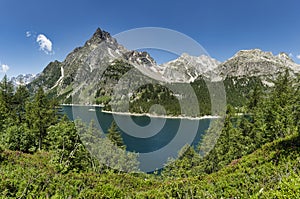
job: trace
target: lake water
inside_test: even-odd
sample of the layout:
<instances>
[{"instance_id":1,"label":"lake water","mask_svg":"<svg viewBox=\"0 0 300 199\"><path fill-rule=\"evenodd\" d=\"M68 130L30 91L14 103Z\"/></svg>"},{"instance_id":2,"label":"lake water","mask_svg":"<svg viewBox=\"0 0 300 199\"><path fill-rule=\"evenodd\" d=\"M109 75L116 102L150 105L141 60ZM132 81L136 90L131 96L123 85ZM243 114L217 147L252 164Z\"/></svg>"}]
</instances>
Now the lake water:
<instances>
[{"instance_id":1,"label":"lake water","mask_svg":"<svg viewBox=\"0 0 300 199\"><path fill-rule=\"evenodd\" d=\"M92 119L99 124L98 128L99 128L105 133L106 133L115 117L121 126L119 125L119 129L122 133L123 139L128 151L133 151L142 154L149 154L153 153L154 157L150 159L147 165L151 164L149 162L156 161L159 155L161 164L165 163L168 155L175 156L180 149L186 144L190 144L196 147L200 141L202 136L208 128L212 119L208 118L204 119L197 119L167 118L159 118L157 117L153 118L148 116L122 115L103 112L101 107L93 106L69 106L65 105L63 108L63 112L72 120L79 118L84 122L89 123ZM132 122L141 129L141 133L131 134L127 132L134 128ZM146 128L151 122L157 123L159 125ZM161 150L165 152L157 153ZM164 124L160 127L157 127L162 124ZM148 168L143 170L149 170Z\"/></svg>"}]
</instances>

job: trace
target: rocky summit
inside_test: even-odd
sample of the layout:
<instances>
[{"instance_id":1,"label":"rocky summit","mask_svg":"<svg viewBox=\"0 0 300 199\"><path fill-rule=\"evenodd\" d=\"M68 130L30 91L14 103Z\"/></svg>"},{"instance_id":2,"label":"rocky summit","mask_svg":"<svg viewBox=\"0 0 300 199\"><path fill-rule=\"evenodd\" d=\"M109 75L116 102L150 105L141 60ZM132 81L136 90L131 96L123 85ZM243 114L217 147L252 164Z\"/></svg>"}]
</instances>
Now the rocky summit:
<instances>
[{"instance_id":1,"label":"rocky summit","mask_svg":"<svg viewBox=\"0 0 300 199\"><path fill-rule=\"evenodd\" d=\"M207 77L207 78L211 78L210 73L208 72L216 70L217 66L222 62L220 62L210 57L205 55L201 55L197 57L188 55L189 54L183 53L180 57L174 60L161 65L162 69L162 73L163 77L171 82L192 82L196 80L200 75L203 75Z\"/></svg>"},{"instance_id":2,"label":"rocky summit","mask_svg":"<svg viewBox=\"0 0 300 199\"><path fill-rule=\"evenodd\" d=\"M283 72L287 69L293 74L299 73L300 69L300 66L293 61L286 53L281 53L275 57L271 52L265 52L259 49L254 49L252 50L242 50L235 54L234 56L218 66L217 70L220 76L224 77L231 76L235 76L239 77L246 76L268 76L270 77L282 72Z\"/></svg>"},{"instance_id":3,"label":"rocky summit","mask_svg":"<svg viewBox=\"0 0 300 199\"><path fill-rule=\"evenodd\" d=\"M98 86L105 84L107 88L112 87L115 82L113 78L123 75L125 66L130 62L130 63L143 72L146 68L156 64L147 52L140 52L128 50L119 44L115 39L111 37L109 33L98 28L91 38L81 47L76 48L69 54L63 62L55 61L50 63L35 80L28 85L30 90L35 91L40 85L47 91L51 92L59 98L71 103L71 98L75 99L74 96L82 103L92 103L97 91L103 89ZM105 75L109 74L111 78L107 78Z\"/></svg>"}]
</instances>

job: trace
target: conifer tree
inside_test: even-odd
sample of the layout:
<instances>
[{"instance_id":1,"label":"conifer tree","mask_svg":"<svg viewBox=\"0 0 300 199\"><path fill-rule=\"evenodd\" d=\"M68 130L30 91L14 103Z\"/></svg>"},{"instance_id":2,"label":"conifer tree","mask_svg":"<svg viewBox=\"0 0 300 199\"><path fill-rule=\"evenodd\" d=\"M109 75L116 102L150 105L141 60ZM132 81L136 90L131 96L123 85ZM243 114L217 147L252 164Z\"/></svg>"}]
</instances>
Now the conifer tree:
<instances>
[{"instance_id":1,"label":"conifer tree","mask_svg":"<svg viewBox=\"0 0 300 199\"><path fill-rule=\"evenodd\" d=\"M5 75L0 84L0 95L1 105L5 107L2 107L5 109L6 113L4 113L6 116L7 118L7 114L12 114L12 103L13 99L14 89L12 82L8 80L7 76Z\"/></svg>"},{"instance_id":2,"label":"conifer tree","mask_svg":"<svg viewBox=\"0 0 300 199\"><path fill-rule=\"evenodd\" d=\"M115 121L113 121L109 129L108 128L108 132L107 136L112 143L121 148L125 149L125 147L122 136L121 137L121 132L119 131Z\"/></svg>"},{"instance_id":3,"label":"conifer tree","mask_svg":"<svg viewBox=\"0 0 300 199\"><path fill-rule=\"evenodd\" d=\"M16 113L18 122L21 123L25 120L25 106L29 99L30 94L29 93L28 89L23 85L19 85L14 95L13 102L15 113Z\"/></svg>"},{"instance_id":4,"label":"conifer tree","mask_svg":"<svg viewBox=\"0 0 300 199\"><path fill-rule=\"evenodd\" d=\"M47 128L53 124L57 122L55 107L53 107L49 100L46 97L43 89L41 88L40 87L34 97L33 102L27 103L26 106L26 119L28 123L29 128L32 130L35 135L37 142L38 149L40 150L42 149L43 139L46 137L47 133Z\"/></svg>"},{"instance_id":5,"label":"conifer tree","mask_svg":"<svg viewBox=\"0 0 300 199\"><path fill-rule=\"evenodd\" d=\"M262 93L262 89L260 85L256 85L252 91L250 93L248 98L247 107L248 111L252 112L254 108L255 109L257 107L259 102L260 102Z\"/></svg>"},{"instance_id":6,"label":"conifer tree","mask_svg":"<svg viewBox=\"0 0 300 199\"><path fill-rule=\"evenodd\" d=\"M1 91L1 97L4 101L8 107L12 104L14 89L14 87L11 81L9 81L6 75L5 75L0 85Z\"/></svg>"},{"instance_id":7,"label":"conifer tree","mask_svg":"<svg viewBox=\"0 0 300 199\"><path fill-rule=\"evenodd\" d=\"M1 131L8 127L13 120L12 117L13 115L12 110L12 106L11 104L13 96L13 87L12 83L8 80L6 74L0 83L0 129Z\"/></svg>"},{"instance_id":8,"label":"conifer tree","mask_svg":"<svg viewBox=\"0 0 300 199\"><path fill-rule=\"evenodd\" d=\"M58 124L50 126L47 130L47 140L49 145L49 149L53 151L55 156L54 155L54 160L59 166L61 170L67 171L71 169L86 170L89 166L89 155L87 151L82 143L79 135L75 126L74 122L69 121L68 117L64 115Z\"/></svg>"}]
</instances>

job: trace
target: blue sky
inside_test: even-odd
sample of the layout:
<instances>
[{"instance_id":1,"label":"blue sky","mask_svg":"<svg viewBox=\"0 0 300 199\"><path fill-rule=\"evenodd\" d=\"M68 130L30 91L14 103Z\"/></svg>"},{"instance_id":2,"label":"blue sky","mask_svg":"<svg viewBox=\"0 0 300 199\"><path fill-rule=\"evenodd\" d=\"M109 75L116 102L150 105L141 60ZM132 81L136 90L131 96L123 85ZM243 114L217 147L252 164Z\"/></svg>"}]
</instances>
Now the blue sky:
<instances>
[{"instance_id":1,"label":"blue sky","mask_svg":"<svg viewBox=\"0 0 300 199\"><path fill-rule=\"evenodd\" d=\"M259 48L266 51L271 51L275 54L282 52L292 53L294 61L300 62L297 57L300 53L300 2L296 0L279 1L275 0L226 0L211 0L203 1L199 0L173 1L154 0L150 1L133 0L123 1L81 0L75 1L65 0L29 0L25 1L15 0L0 0L0 53L1 77L5 72L10 76L25 73L39 73L50 61L57 60L63 61L67 54L72 51L75 47L82 46L98 27L109 32L113 35L129 29L143 27L160 27L172 29L185 34L199 42L208 52L211 56L221 61L228 59L241 49ZM155 57L160 60L164 58Z\"/></svg>"}]
</instances>

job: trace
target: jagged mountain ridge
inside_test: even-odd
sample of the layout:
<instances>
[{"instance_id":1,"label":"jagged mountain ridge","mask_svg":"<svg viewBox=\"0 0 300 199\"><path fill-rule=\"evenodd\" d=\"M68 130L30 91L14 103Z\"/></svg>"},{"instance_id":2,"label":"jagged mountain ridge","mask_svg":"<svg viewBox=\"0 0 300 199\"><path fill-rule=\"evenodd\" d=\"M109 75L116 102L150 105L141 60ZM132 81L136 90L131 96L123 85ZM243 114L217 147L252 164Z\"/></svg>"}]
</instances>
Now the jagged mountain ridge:
<instances>
[{"instance_id":1,"label":"jagged mountain ridge","mask_svg":"<svg viewBox=\"0 0 300 199\"><path fill-rule=\"evenodd\" d=\"M217 71L221 77L233 76L237 77L248 76L271 76L278 73L283 72L287 69L294 73L299 73L300 69L300 65L296 64L286 53L281 53L275 57L271 52L265 52L259 49L252 49L250 50L242 50L236 53L234 56L218 66Z\"/></svg>"},{"instance_id":2,"label":"jagged mountain ridge","mask_svg":"<svg viewBox=\"0 0 300 199\"><path fill-rule=\"evenodd\" d=\"M21 74L15 77L11 77L10 80L15 87L19 86L20 85L26 85L32 82L38 75L32 74Z\"/></svg>"},{"instance_id":3,"label":"jagged mountain ridge","mask_svg":"<svg viewBox=\"0 0 300 199\"><path fill-rule=\"evenodd\" d=\"M162 71L162 76L166 79L172 82L192 82L196 80L200 75L202 75L208 78L210 78L209 71L214 71L221 62L218 61L206 55L201 55L197 57L195 56L191 56L185 53L183 53L180 57L174 60L161 65Z\"/></svg>"},{"instance_id":4,"label":"jagged mountain ridge","mask_svg":"<svg viewBox=\"0 0 300 199\"><path fill-rule=\"evenodd\" d=\"M52 92L56 96L62 96L62 99L69 99L76 96L80 102L89 104L94 103L95 96L100 93L100 96L111 95L113 87L117 84L120 77L125 74L128 70L135 69L142 74L149 76L155 75L165 82L177 82L186 83L193 82L200 77L204 77L213 81L223 80L227 77L263 77L264 82L267 76L271 77L278 72L288 69L293 73L299 73L300 68L287 54L283 53L275 56L271 53L262 51L257 49L240 51L230 59L222 63L208 56L202 55L198 57L188 55L184 53L177 59L161 65L157 65L154 59L146 52L140 52L129 50L119 44L109 33L98 28L91 38L81 47L75 48L66 58L63 62L55 61L50 63L43 71L29 86L30 90L35 90L38 86L43 86L45 90ZM127 86L133 84L134 79L126 82ZM112 70L108 73L104 71Z\"/></svg>"},{"instance_id":5,"label":"jagged mountain ridge","mask_svg":"<svg viewBox=\"0 0 300 199\"><path fill-rule=\"evenodd\" d=\"M123 60L124 63L129 62L139 66L139 71L156 64L149 54L145 52L140 52L128 50L119 44L117 42L109 33L98 28L91 38L81 47L76 48L69 54L63 62L58 61L52 62L45 68L38 78L33 81L29 86L30 90L36 90L38 86L43 86L45 90L55 92L55 95L59 96L64 95L64 97L69 98L75 95L79 97L81 101L85 101L87 103L91 103L96 93L99 88L97 86L101 80L103 72L117 60Z\"/></svg>"},{"instance_id":6,"label":"jagged mountain ridge","mask_svg":"<svg viewBox=\"0 0 300 199\"><path fill-rule=\"evenodd\" d=\"M269 78L272 79L279 73L289 70L292 75L298 74L300 71L300 65L295 63L286 53L281 53L275 56L270 52L265 52L259 49L252 49L248 50L242 50L238 52L231 58L222 63L206 55L202 55L198 57L192 56L185 53L178 58L174 60L161 65L163 77L172 82L194 82L200 75L213 81L219 81L224 80L228 77L260 77L264 81Z\"/></svg>"}]
</instances>

